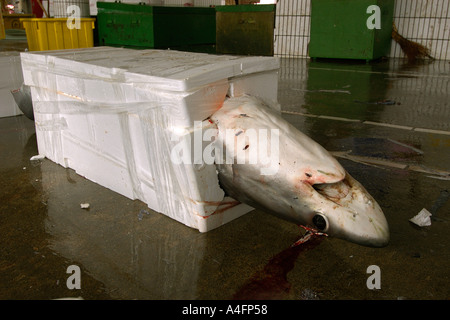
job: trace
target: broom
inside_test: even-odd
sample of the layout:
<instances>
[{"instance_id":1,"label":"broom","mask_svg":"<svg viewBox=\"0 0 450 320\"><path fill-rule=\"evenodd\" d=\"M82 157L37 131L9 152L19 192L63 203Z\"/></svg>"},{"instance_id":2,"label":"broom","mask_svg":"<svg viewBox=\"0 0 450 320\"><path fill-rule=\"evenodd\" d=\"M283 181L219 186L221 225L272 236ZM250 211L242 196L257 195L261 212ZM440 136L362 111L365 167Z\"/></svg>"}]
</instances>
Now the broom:
<instances>
[{"instance_id":1,"label":"broom","mask_svg":"<svg viewBox=\"0 0 450 320\"><path fill-rule=\"evenodd\" d=\"M393 24L392 33L392 37L400 46L402 50L406 55L409 63L413 63L418 59L422 59L427 57L431 59L435 59L430 55L430 50L426 47L416 42L408 40L399 34L394 22Z\"/></svg>"},{"instance_id":2,"label":"broom","mask_svg":"<svg viewBox=\"0 0 450 320\"><path fill-rule=\"evenodd\" d=\"M49 18L48 12L47 11L44 7L41 2L41 0L37 0L37 2L40 7L43 11L47 19L48 18Z\"/></svg>"}]
</instances>

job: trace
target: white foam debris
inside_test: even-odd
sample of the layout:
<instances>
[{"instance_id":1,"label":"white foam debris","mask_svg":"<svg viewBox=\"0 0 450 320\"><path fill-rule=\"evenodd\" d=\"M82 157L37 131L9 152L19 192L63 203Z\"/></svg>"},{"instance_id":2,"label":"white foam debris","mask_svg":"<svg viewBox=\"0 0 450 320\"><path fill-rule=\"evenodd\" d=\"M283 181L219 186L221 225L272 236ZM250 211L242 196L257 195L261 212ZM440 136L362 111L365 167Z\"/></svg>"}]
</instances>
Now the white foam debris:
<instances>
[{"instance_id":1,"label":"white foam debris","mask_svg":"<svg viewBox=\"0 0 450 320\"><path fill-rule=\"evenodd\" d=\"M43 155L34 155L36 156L32 156L30 159L30 161L32 161L41 160L45 158L45 156Z\"/></svg>"},{"instance_id":2,"label":"white foam debris","mask_svg":"<svg viewBox=\"0 0 450 320\"><path fill-rule=\"evenodd\" d=\"M430 226L431 224L431 215L432 215L427 209L423 208L418 214L409 220L410 221L415 224L421 227L424 226Z\"/></svg>"},{"instance_id":3,"label":"white foam debris","mask_svg":"<svg viewBox=\"0 0 450 320\"><path fill-rule=\"evenodd\" d=\"M90 206L90 204L88 203L81 203L80 206L82 209L88 209Z\"/></svg>"}]
</instances>

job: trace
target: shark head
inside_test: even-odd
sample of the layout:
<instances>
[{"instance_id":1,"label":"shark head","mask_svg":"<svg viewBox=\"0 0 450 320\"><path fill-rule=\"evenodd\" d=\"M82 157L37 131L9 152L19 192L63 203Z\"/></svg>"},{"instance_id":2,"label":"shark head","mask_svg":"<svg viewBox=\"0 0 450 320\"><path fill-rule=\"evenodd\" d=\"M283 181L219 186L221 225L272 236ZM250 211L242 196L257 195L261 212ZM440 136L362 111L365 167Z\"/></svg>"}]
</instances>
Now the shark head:
<instances>
[{"instance_id":1,"label":"shark head","mask_svg":"<svg viewBox=\"0 0 450 320\"><path fill-rule=\"evenodd\" d=\"M216 141L223 153L216 155L216 163L220 184L227 194L240 201L289 221L319 230L331 236L347 240L364 246L381 247L389 243L389 227L383 212L378 204L362 185L351 176L328 151L283 119L279 113L254 97L243 96L227 99L221 108L210 117L218 127Z\"/></svg>"},{"instance_id":2,"label":"shark head","mask_svg":"<svg viewBox=\"0 0 450 320\"><path fill-rule=\"evenodd\" d=\"M312 198L304 201L309 203L310 213L307 217L306 224L311 226L332 236L343 239L362 245L374 247L382 247L387 245L389 241L389 227L383 212L378 204L362 185L346 172L344 178L336 182L326 183L319 183L306 186L305 189L314 188L308 191Z\"/></svg>"}]
</instances>

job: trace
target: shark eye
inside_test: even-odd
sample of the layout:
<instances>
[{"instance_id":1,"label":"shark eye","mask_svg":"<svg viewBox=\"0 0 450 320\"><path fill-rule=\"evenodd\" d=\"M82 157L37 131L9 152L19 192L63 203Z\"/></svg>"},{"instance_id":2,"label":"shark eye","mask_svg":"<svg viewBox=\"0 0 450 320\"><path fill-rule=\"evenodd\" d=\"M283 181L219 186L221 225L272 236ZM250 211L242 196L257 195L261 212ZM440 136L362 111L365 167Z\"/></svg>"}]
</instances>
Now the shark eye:
<instances>
[{"instance_id":1,"label":"shark eye","mask_svg":"<svg viewBox=\"0 0 450 320\"><path fill-rule=\"evenodd\" d=\"M320 214L316 214L313 218L312 221L315 226L320 230L323 231L327 229L327 220L324 216Z\"/></svg>"}]
</instances>

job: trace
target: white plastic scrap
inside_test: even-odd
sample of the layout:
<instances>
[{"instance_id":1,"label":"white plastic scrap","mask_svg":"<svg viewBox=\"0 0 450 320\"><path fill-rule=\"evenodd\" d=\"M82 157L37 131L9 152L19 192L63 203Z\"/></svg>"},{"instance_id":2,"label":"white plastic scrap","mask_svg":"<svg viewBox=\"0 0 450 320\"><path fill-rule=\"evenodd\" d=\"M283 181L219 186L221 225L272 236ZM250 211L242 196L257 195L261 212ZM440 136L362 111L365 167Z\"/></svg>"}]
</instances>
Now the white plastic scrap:
<instances>
[{"instance_id":1,"label":"white plastic scrap","mask_svg":"<svg viewBox=\"0 0 450 320\"><path fill-rule=\"evenodd\" d=\"M30 159L30 161L32 161L41 160L45 158L45 156L43 155L34 155L36 156L32 156Z\"/></svg>"},{"instance_id":2,"label":"white plastic scrap","mask_svg":"<svg viewBox=\"0 0 450 320\"><path fill-rule=\"evenodd\" d=\"M88 209L90 206L90 204L88 203L81 203L80 206L82 209Z\"/></svg>"},{"instance_id":3,"label":"white plastic scrap","mask_svg":"<svg viewBox=\"0 0 450 320\"><path fill-rule=\"evenodd\" d=\"M415 224L421 227L426 226L430 226L431 224L431 215L432 215L427 209L423 208L418 214L409 220L410 221Z\"/></svg>"}]
</instances>

